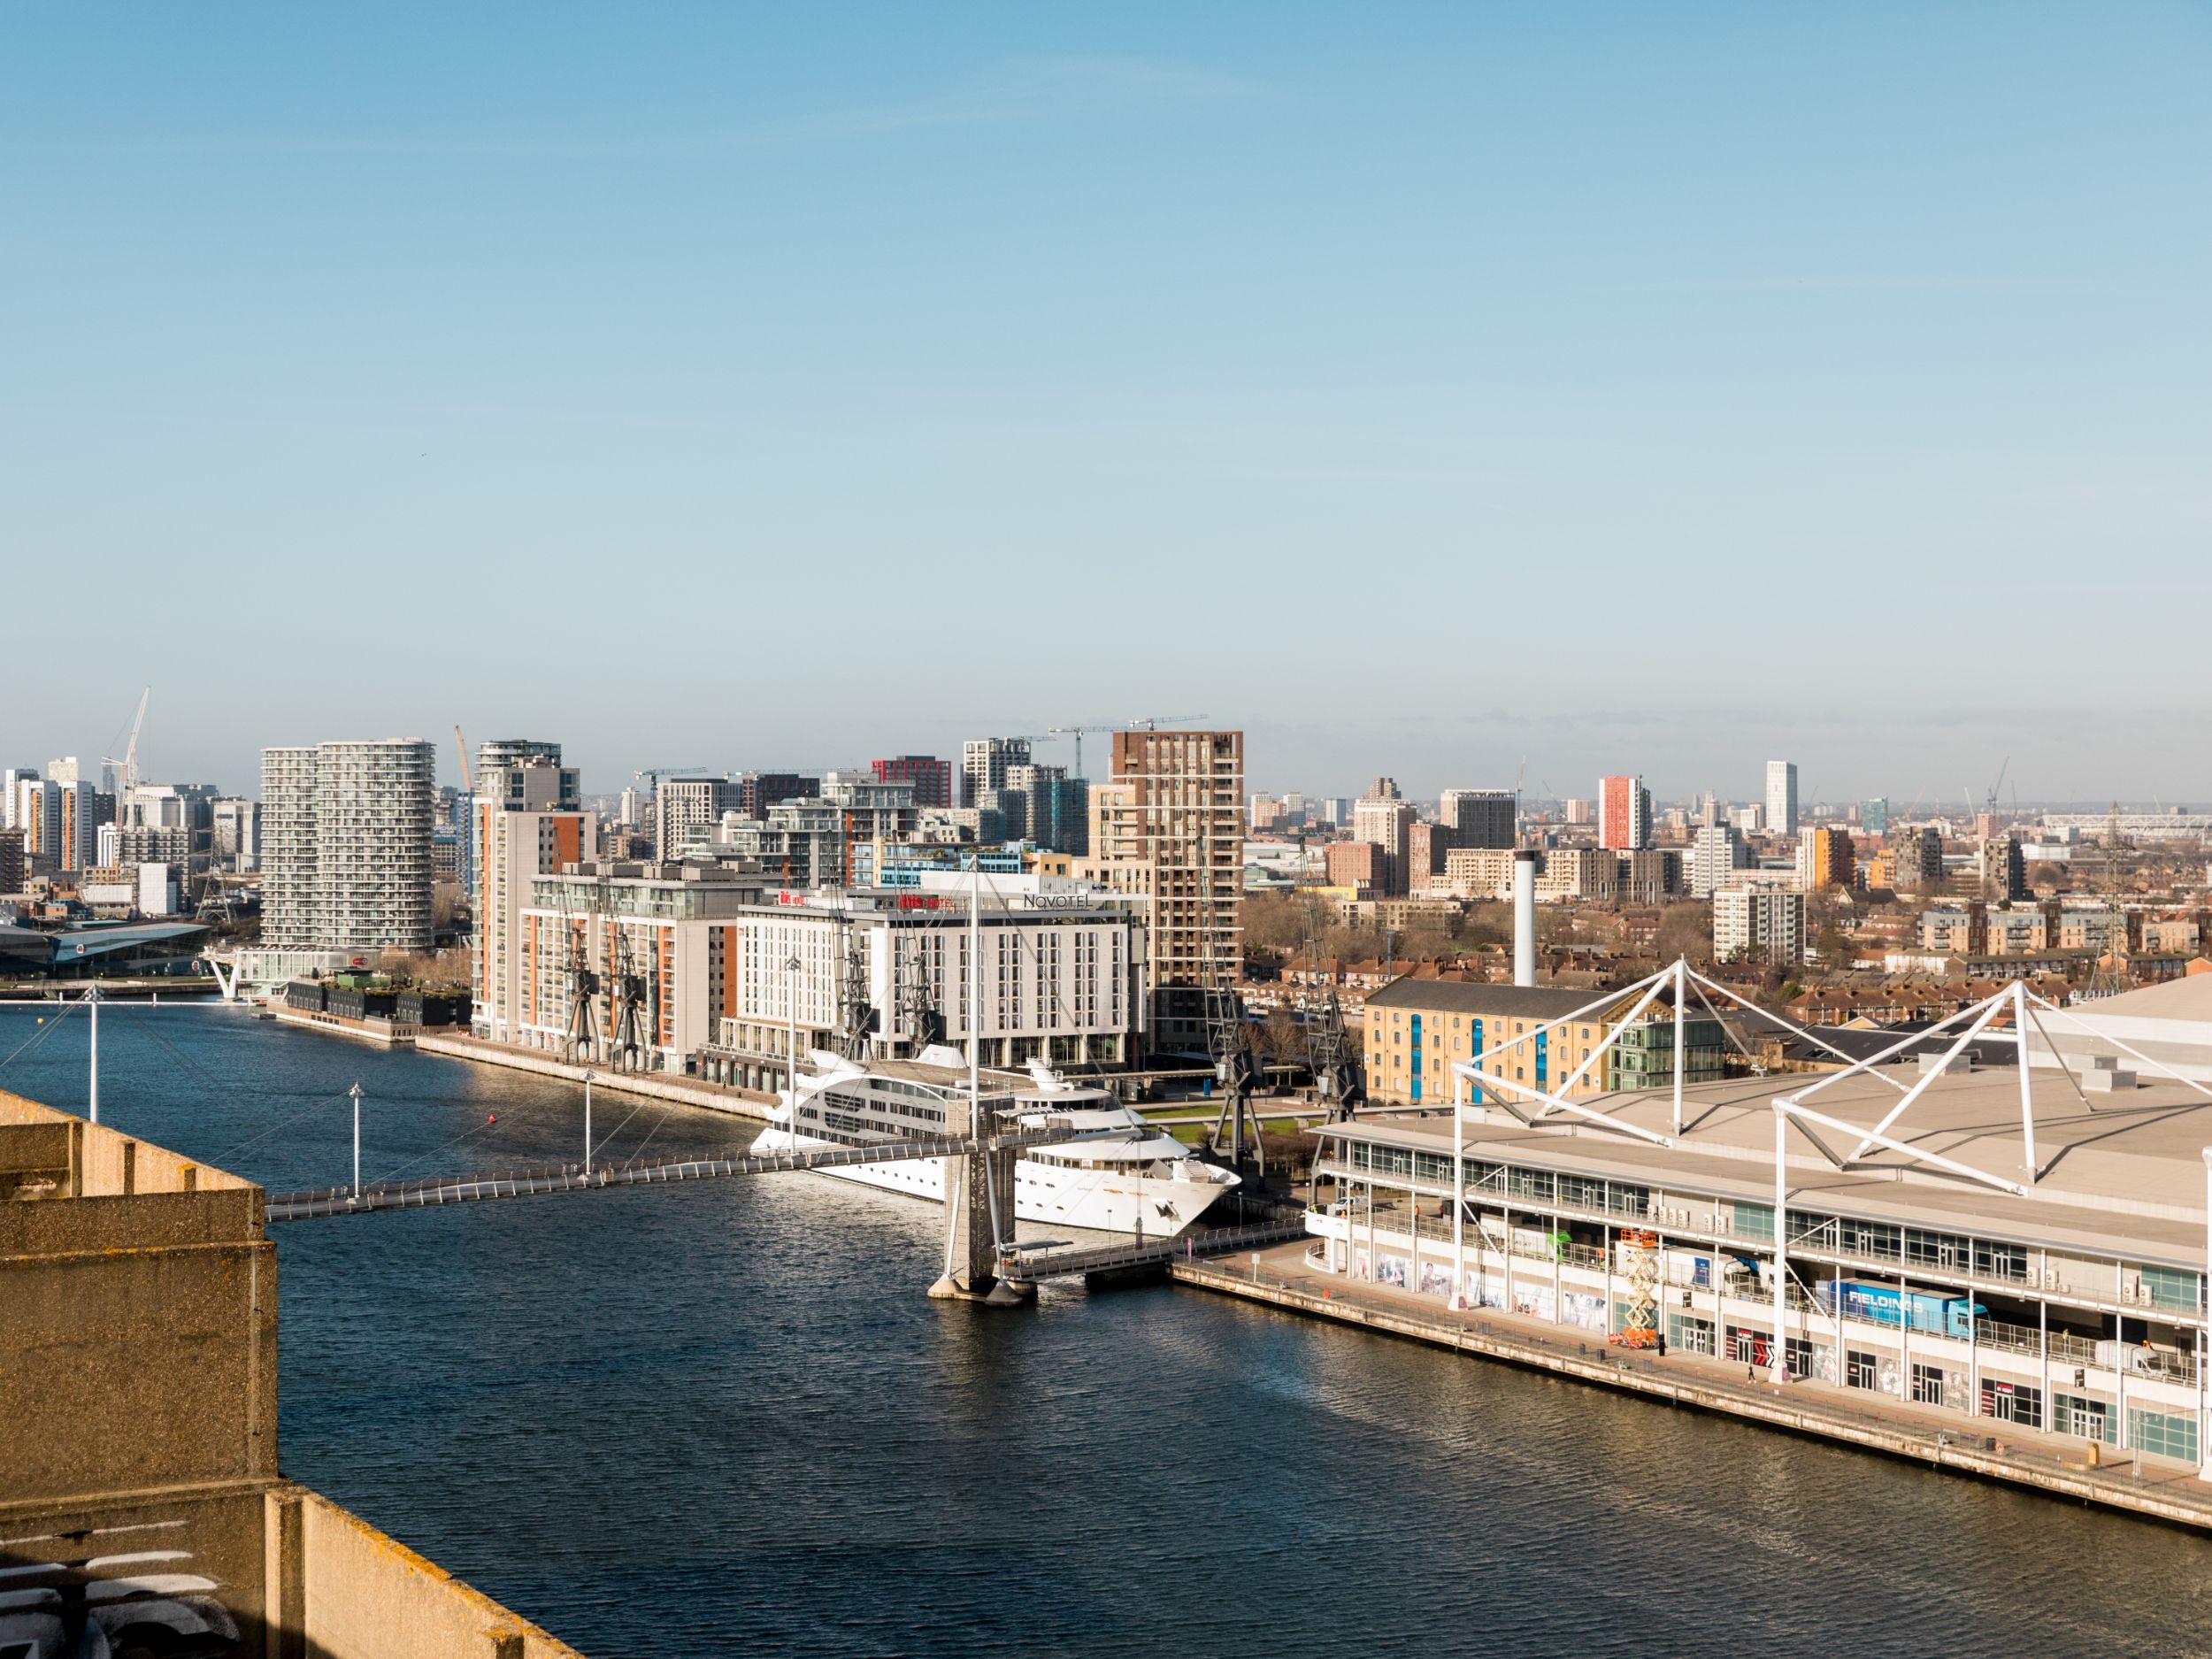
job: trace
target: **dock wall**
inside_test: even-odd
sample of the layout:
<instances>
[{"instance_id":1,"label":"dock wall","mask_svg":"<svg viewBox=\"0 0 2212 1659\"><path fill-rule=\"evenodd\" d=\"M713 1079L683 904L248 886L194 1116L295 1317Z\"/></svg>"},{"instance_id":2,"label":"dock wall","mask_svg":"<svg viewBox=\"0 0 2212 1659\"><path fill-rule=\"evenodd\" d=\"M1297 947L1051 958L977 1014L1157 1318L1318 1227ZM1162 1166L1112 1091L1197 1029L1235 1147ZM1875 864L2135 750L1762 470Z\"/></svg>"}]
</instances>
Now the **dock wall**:
<instances>
[{"instance_id":1,"label":"dock wall","mask_svg":"<svg viewBox=\"0 0 2212 1659\"><path fill-rule=\"evenodd\" d=\"M1202 1262L1172 1263L1170 1276L1179 1282L1350 1325L1496 1360L1683 1407L1706 1410L2154 1519L2212 1532L2212 1497L2170 1484L2151 1485L2007 1453L1983 1433L1937 1432L1836 1410L1776 1385L1737 1386L1707 1383L1592 1342L1538 1342L1458 1323L1448 1323L1367 1303L1349 1294L1324 1296L1255 1271Z\"/></svg>"},{"instance_id":2,"label":"dock wall","mask_svg":"<svg viewBox=\"0 0 2212 1659\"><path fill-rule=\"evenodd\" d=\"M413 1045L419 1052L490 1064L581 1085L587 1069L593 1072L594 1090L693 1106L765 1123L768 1118L772 1097L695 1079L632 1073L613 1073L563 1060L534 1050L462 1036L423 1033L415 1036Z\"/></svg>"}]
</instances>

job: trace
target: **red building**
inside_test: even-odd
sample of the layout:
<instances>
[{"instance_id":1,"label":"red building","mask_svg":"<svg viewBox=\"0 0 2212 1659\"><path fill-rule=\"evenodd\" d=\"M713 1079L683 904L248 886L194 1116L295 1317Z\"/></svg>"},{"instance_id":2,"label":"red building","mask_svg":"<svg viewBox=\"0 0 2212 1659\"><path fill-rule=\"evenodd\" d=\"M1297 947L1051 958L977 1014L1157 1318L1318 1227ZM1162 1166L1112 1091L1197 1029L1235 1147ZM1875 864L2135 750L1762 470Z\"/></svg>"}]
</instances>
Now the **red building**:
<instances>
[{"instance_id":1,"label":"red building","mask_svg":"<svg viewBox=\"0 0 2212 1659\"><path fill-rule=\"evenodd\" d=\"M1639 776L1613 774L1601 779L1598 819L1600 847L1606 849L1633 850L1649 846L1651 831L1651 796Z\"/></svg>"}]
</instances>

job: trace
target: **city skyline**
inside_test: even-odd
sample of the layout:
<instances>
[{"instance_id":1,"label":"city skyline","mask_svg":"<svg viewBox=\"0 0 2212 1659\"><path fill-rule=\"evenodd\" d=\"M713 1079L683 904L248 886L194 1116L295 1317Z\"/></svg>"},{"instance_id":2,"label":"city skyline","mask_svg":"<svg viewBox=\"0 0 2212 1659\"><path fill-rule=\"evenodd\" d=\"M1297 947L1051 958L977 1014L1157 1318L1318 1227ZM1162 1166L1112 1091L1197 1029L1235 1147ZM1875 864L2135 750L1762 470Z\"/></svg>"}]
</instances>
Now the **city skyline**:
<instances>
[{"instance_id":1,"label":"city skyline","mask_svg":"<svg viewBox=\"0 0 2212 1659\"><path fill-rule=\"evenodd\" d=\"M2097 787L2064 788L2045 783L2033 752L1984 756L1970 738L1942 752L1922 743L1883 780L1826 764L1827 750L1740 750L1705 766L1641 764L1641 757L1683 753L1681 739L1639 741L1624 732L1617 748L1586 738L1567 749L1517 751L1497 741L1483 746L1423 748L1379 730L1362 742L1356 730L1342 733L1333 770L1302 761L1295 747L1302 733L1270 720L1210 720L1187 724L1243 731L1256 759L1248 785L1253 793L1357 799L1378 774L1403 778L1407 797L1432 803L1448 788L1511 788L1526 759L1525 798L1542 801L1596 800L1601 776L1626 766L1645 779L1658 805L1694 804L1709 790L1730 803L1763 804L1769 759L1794 758L1803 814L1821 804L1837 811L1879 797L1899 809L1969 810L2004 771L1998 808L2092 809L2116 800L2126 809L2202 807L2212 799L2212 785L2173 764L2169 783L2134 790ZM253 795L258 788L263 749L324 741L306 718L286 710L284 741L271 738L233 757L196 727L172 736L177 717L164 718L165 697L157 686L145 724L142 774L148 782L211 784L227 795ZM872 760L930 755L958 769L963 742L986 737L1044 733L1047 722L1002 721L961 728L936 719L880 731L926 729L958 733L931 743L858 733L844 755L795 756L770 737L726 759L689 753L698 775L787 771L814 776L833 769L865 772ZM681 744L641 739L633 760L611 743L572 741L546 719L530 717L496 726L462 721L472 762L480 741L519 734L560 741L591 796L612 796L632 787L650 789L634 775ZM4 764L40 768L57 757L77 757L89 779L97 779L101 757L81 730L73 741L42 745L11 726ZM441 727L348 733L346 741L419 737L433 745L440 786L459 787L459 768L449 720ZM1073 766L1073 742L1064 736L1035 742L1036 758L1043 764ZM1107 732L1087 735L1087 769L1094 780L1104 778ZM1506 730L1536 733L1558 722L1532 718L1498 723ZM1946 787L1939 753L1953 753L1964 773ZM1556 765L1554 752L1583 757L1578 765ZM177 756L211 756L209 764L187 763ZM1392 753L1405 757L1394 769L1382 763ZM1855 787L1833 787L1838 775Z\"/></svg>"},{"instance_id":2,"label":"city skyline","mask_svg":"<svg viewBox=\"0 0 2212 1659\"><path fill-rule=\"evenodd\" d=\"M17 633L0 664L13 751L81 752L114 728L137 684L162 686L175 774L242 780L261 745L450 729L560 731L588 772L671 759L786 764L1172 709L1251 733L1258 781L1352 788L1380 769L1425 792L1450 782L1637 769L1663 794L1725 787L1729 766L1798 752L1810 788L1941 797L2016 755L2024 796L2183 795L2209 733L2191 668L2208 581L2200 450L2212 368L2212 227L2170 205L2194 196L2212 35L2200 12L2144 6L2087 14L1875 9L1840 32L1815 14L1237 12L805 14L574 10L557 41L514 7L349 19L266 9L225 30L157 11L110 27L27 17L0 141L19 165L3 278L28 335L0 407L13 470L10 544L27 571L95 572L111 602L83 626ZM480 631L495 617L516 630L511 686L487 687ZM933 718L895 732L879 712L921 703ZM1164 626L1164 592L1207 630Z\"/></svg>"}]
</instances>

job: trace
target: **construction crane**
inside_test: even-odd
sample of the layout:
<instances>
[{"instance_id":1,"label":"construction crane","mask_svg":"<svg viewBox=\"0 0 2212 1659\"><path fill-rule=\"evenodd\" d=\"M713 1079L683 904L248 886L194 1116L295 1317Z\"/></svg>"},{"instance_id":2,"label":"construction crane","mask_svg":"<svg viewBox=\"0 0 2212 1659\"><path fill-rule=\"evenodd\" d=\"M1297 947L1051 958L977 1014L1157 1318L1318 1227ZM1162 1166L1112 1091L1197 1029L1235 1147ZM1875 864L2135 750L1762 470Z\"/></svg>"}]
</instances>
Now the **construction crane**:
<instances>
[{"instance_id":1,"label":"construction crane","mask_svg":"<svg viewBox=\"0 0 2212 1659\"><path fill-rule=\"evenodd\" d=\"M1123 728L1108 725L1056 726L1048 729L1047 737L1055 738L1064 735L1072 737L1074 744L1074 776L1087 778L1082 761L1082 741L1086 734L1110 733Z\"/></svg>"},{"instance_id":2,"label":"construction crane","mask_svg":"<svg viewBox=\"0 0 2212 1659\"><path fill-rule=\"evenodd\" d=\"M1209 718L1202 714L1179 714L1167 717L1143 717L1131 719L1127 724L1127 729L1137 730L1156 731L1164 726L1171 727Z\"/></svg>"},{"instance_id":3,"label":"construction crane","mask_svg":"<svg viewBox=\"0 0 2212 1659\"><path fill-rule=\"evenodd\" d=\"M457 722L454 731L464 781L465 792L473 795L472 772L461 726Z\"/></svg>"},{"instance_id":4,"label":"construction crane","mask_svg":"<svg viewBox=\"0 0 2212 1659\"><path fill-rule=\"evenodd\" d=\"M1981 810L1993 817L1996 811L2001 790L2009 766L2008 755L2001 765L1996 780L1987 789ZM1964 790L1970 815L1976 810L1972 790L1970 786Z\"/></svg>"},{"instance_id":5,"label":"construction crane","mask_svg":"<svg viewBox=\"0 0 2212 1659\"><path fill-rule=\"evenodd\" d=\"M120 810L127 807L138 780L137 750L142 728L150 695L150 686L142 691L130 724L123 757L103 757L104 763L120 767L119 786L117 800L119 818Z\"/></svg>"}]
</instances>

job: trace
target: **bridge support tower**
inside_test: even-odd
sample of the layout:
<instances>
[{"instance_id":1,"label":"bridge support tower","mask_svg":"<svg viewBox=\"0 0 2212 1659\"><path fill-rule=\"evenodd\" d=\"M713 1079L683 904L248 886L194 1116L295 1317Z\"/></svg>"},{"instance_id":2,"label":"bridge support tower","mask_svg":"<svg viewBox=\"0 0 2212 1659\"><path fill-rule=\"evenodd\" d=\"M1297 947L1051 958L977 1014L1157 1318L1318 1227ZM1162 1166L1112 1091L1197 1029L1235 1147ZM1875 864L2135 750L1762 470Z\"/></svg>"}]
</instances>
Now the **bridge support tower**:
<instances>
[{"instance_id":1,"label":"bridge support tower","mask_svg":"<svg viewBox=\"0 0 2212 1659\"><path fill-rule=\"evenodd\" d=\"M1015 1242L1015 1170L1018 1152L1009 1148L996 1151L979 1151L947 1160L948 1233L943 1273L928 1292L933 1298L990 1299L1002 1304L1034 1292L1012 1287L1024 1282L1003 1280L1000 1271L1002 1256Z\"/></svg>"}]
</instances>

